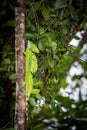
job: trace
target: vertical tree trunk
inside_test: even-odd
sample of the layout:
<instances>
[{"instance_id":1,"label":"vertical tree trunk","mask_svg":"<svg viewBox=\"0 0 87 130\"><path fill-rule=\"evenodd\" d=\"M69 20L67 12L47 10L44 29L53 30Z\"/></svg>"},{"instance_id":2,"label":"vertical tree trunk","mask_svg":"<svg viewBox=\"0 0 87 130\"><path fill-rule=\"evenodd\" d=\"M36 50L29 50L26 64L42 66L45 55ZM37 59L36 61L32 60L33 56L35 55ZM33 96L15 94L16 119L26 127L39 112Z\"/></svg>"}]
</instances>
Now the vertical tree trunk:
<instances>
[{"instance_id":1,"label":"vertical tree trunk","mask_svg":"<svg viewBox=\"0 0 87 130\"><path fill-rule=\"evenodd\" d=\"M25 3L25 0L17 0L17 6L15 12L15 48L16 64L16 74L17 78L16 85L16 99L15 114L15 122L14 124L15 130L25 130L26 128L25 129L26 125L26 96L25 89L26 88L22 87L22 85L24 81L24 72L25 74L24 69L25 71L24 67L25 69L24 61L25 63L23 52L22 54L22 49L25 49L25 42L24 38L25 28L25 5L24 7Z\"/></svg>"}]
</instances>

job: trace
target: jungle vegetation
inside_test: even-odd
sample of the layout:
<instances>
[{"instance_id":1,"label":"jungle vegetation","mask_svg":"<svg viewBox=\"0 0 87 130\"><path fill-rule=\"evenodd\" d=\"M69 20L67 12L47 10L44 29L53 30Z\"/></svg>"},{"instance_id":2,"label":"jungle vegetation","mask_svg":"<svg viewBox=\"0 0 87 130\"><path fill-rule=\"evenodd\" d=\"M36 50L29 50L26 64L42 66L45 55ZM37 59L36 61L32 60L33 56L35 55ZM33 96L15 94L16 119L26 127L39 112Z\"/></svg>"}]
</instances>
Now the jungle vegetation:
<instances>
[{"instance_id":1,"label":"jungle vegetation","mask_svg":"<svg viewBox=\"0 0 87 130\"><path fill-rule=\"evenodd\" d=\"M87 94L84 99L81 90L83 83L83 79L87 80L87 48L87 32L87 0L30 0L26 0L25 3L25 48L27 45L28 41L30 41L38 47L40 53L36 54L38 65L37 72L33 74L33 81L38 83L34 87L41 90L39 94L32 94L30 99L28 103L28 114L29 112L28 118L27 129L30 130L58 130L56 129L63 130L73 130L71 129L80 130L87 130ZM14 130L14 123L16 95L16 84L15 61L15 30L14 32L15 24L15 13L16 1L4 0L0 2L0 58L0 116L0 130ZM70 70L73 64L75 67L80 65L82 69L82 73L73 75L71 78L72 83L76 82L73 87L71 92L67 92L67 96L60 93L61 87L64 91L69 84L66 79ZM78 100L75 100L69 96L78 89L79 93L78 96ZM70 42L73 39L80 40L77 47L70 44ZM76 34L81 31L81 40ZM41 99L45 99L45 103L41 106ZM82 58L84 54L86 58Z\"/></svg>"}]
</instances>

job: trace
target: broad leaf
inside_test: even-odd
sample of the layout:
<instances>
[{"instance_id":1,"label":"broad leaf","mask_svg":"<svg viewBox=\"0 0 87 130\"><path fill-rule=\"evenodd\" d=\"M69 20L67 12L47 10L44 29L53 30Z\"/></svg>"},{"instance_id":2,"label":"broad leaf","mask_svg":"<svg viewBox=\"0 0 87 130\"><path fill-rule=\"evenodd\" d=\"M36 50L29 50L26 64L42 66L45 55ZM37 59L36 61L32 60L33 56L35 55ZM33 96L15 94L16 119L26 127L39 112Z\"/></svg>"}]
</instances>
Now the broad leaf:
<instances>
[{"instance_id":1,"label":"broad leaf","mask_svg":"<svg viewBox=\"0 0 87 130\"><path fill-rule=\"evenodd\" d=\"M29 101L31 105L31 106L35 107L36 105L36 103L35 98L30 97Z\"/></svg>"},{"instance_id":2,"label":"broad leaf","mask_svg":"<svg viewBox=\"0 0 87 130\"><path fill-rule=\"evenodd\" d=\"M35 97L37 99L41 99L43 97L39 94L36 94Z\"/></svg>"},{"instance_id":3,"label":"broad leaf","mask_svg":"<svg viewBox=\"0 0 87 130\"><path fill-rule=\"evenodd\" d=\"M39 82L35 82L33 85L33 86L37 86L42 84L42 81L37 81Z\"/></svg>"},{"instance_id":4,"label":"broad leaf","mask_svg":"<svg viewBox=\"0 0 87 130\"><path fill-rule=\"evenodd\" d=\"M32 94L39 94L40 90L41 89L33 89L32 92Z\"/></svg>"}]
</instances>

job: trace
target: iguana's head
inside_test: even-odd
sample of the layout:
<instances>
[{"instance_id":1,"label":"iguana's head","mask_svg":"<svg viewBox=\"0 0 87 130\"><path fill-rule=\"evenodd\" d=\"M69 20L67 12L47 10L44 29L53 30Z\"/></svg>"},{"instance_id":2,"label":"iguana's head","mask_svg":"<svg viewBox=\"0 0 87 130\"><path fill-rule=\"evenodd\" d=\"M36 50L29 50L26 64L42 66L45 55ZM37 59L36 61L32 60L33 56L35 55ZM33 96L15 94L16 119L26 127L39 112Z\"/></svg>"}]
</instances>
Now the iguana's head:
<instances>
[{"instance_id":1,"label":"iguana's head","mask_svg":"<svg viewBox=\"0 0 87 130\"><path fill-rule=\"evenodd\" d=\"M31 42L29 41L28 40L27 49L31 49L32 47L31 46Z\"/></svg>"},{"instance_id":2,"label":"iguana's head","mask_svg":"<svg viewBox=\"0 0 87 130\"><path fill-rule=\"evenodd\" d=\"M32 52L36 53L39 53L39 50L35 44L34 44L30 41L28 41L27 48L28 50L29 48Z\"/></svg>"}]
</instances>

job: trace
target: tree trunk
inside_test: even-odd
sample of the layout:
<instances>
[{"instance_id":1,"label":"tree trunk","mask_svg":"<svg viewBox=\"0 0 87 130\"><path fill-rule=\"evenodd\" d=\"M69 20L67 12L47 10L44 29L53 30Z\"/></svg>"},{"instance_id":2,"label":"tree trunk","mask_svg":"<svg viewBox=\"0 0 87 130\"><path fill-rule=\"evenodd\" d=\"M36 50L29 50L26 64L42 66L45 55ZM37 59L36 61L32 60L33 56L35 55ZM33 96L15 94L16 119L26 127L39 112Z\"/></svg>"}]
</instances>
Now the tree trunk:
<instances>
[{"instance_id":1,"label":"tree trunk","mask_svg":"<svg viewBox=\"0 0 87 130\"><path fill-rule=\"evenodd\" d=\"M24 81L25 74L24 69L25 71L24 67L25 69L25 61L24 56L22 52L22 49L25 49L25 42L24 38L25 28L25 0L17 0L17 6L15 12L15 49L16 65L16 75L17 79L16 84L16 98L15 113L15 120L14 124L15 130L25 130L26 128L26 96L25 87L22 87L22 85Z\"/></svg>"}]
</instances>

